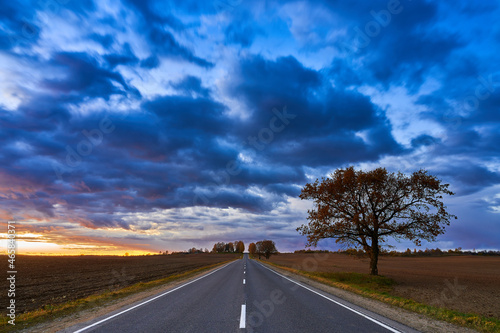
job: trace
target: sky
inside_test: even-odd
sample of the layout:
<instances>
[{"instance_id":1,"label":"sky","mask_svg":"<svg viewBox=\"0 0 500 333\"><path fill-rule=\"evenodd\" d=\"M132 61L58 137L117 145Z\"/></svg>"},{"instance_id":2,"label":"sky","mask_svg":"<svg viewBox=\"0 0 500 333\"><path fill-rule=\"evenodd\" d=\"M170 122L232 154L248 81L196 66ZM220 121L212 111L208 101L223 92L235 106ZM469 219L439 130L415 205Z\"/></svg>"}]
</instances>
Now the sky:
<instances>
[{"instance_id":1,"label":"sky","mask_svg":"<svg viewBox=\"0 0 500 333\"><path fill-rule=\"evenodd\" d=\"M440 0L300 1L231 0L201 1L84 0L0 1L0 219L4 244L8 221L16 221L19 253L84 254L132 254L213 246L214 242L274 240L279 251L303 249L306 241L295 229L307 221L307 210L314 206L298 197L302 186L346 166L367 170L383 167L408 174L423 168L449 185L455 196L443 198L449 212L458 217L434 243L423 243L422 248L499 249L500 239L500 14L499 1ZM409 241L390 242L397 249L415 248ZM319 248L338 249L333 240L325 240Z\"/></svg>"}]
</instances>

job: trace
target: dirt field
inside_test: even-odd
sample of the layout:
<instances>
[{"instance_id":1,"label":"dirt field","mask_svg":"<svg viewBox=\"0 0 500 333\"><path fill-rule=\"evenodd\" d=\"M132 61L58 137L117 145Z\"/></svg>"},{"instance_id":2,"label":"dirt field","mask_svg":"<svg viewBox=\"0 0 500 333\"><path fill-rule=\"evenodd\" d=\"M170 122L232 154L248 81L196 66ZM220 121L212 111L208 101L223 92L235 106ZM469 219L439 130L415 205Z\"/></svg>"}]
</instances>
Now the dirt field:
<instances>
[{"instance_id":1,"label":"dirt field","mask_svg":"<svg viewBox=\"0 0 500 333\"><path fill-rule=\"evenodd\" d=\"M379 274L393 279L398 283L393 291L393 295L415 300L422 303L444 307L463 312L475 313L490 317L500 318L500 257L466 256L446 256L442 257L379 257ZM341 254L279 254L270 258L271 262L307 271L336 272L348 272L369 273L369 259L363 259Z\"/></svg>"},{"instance_id":2,"label":"dirt field","mask_svg":"<svg viewBox=\"0 0 500 333\"><path fill-rule=\"evenodd\" d=\"M75 256L71 257L29 256L16 256L16 302L17 314L37 309L49 304L57 304L81 298L108 290L116 289L140 282L147 282L220 262L226 261L237 257L240 255L208 254L192 254L188 255L146 256L129 257L107 256ZM9 298L1 296L0 301L0 307L5 308ZM6 294L8 289L6 278L2 278L2 288ZM7 256L0 256L0 260L5 263L3 272L7 271Z\"/></svg>"}]
</instances>

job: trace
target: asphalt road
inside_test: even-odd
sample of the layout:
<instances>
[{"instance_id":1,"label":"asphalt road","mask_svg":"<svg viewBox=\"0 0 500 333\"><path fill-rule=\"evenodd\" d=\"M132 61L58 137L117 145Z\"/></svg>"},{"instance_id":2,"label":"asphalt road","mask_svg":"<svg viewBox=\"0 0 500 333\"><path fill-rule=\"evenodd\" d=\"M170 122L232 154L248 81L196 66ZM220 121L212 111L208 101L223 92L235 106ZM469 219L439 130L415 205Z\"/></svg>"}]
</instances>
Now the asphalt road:
<instances>
[{"instance_id":1,"label":"asphalt road","mask_svg":"<svg viewBox=\"0 0 500 333\"><path fill-rule=\"evenodd\" d=\"M201 277L158 295L141 301L100 318L64 330L64 332L104 332L108 333L147 332L308 332L417 332L412 329L349 303L336 297L308 286L297 283L277 273L245 255L243 259L235 261Z\"/></svg>"}]
</instances>

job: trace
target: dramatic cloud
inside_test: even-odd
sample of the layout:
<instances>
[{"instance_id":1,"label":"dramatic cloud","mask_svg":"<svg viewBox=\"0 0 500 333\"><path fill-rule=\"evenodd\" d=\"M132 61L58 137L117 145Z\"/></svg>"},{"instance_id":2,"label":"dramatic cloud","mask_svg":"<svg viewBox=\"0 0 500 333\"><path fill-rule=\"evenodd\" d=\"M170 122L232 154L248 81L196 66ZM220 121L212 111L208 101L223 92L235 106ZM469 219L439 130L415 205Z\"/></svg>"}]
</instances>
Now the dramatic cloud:
<instances>
[{"instance_id":1,"label":"dramatic cloud","mask_svg":"<svg viewBox=\"0 0 500 333\"><path fill-rule=\"evenodd\" d=\"M16 219L22 227L23 246L46 244L46 251L138 251L177 250L192 247L210 247L214 242L241 239L248 242L271 237L282 251L301 248L305 241L294 229L305 221L310 203L297 199L303 185L338 168L351 165L367 169L383 166L392 171L412 172L424 167L450 185L456 196L444 200L457 219L432 247L494 248L499 243L500 133L500 71L497 58L500 31L498 2L381 0L348 2L330 1L230 1L225 4L199 1L164 2L127 0L105 3L89 1L5 4L0 12L0 188L0 219ZM407 243L395 243L405 250Z\"/></svg>"}]
</instances>

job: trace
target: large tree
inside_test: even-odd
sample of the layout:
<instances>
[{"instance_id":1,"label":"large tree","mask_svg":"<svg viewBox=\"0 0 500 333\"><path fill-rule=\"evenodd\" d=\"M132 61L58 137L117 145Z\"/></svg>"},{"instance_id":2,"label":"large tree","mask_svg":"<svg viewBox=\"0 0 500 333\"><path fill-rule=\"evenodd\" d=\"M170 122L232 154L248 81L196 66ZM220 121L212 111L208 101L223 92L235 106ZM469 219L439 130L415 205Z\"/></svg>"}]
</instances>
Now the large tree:
<instances>
[{"instance_id":1,"label":"large tree","mask_svg":"<svg viewBox=\"0 0 500 333\"><path fill-rule=\"evenodd\" d=\"M439 235L444 233L445 228L455 216L448 213L442 201L442 194L454 195L448 190L449 184L445 184L424 170L417 171L408 176L402 173L389 173L384 167L366 172L349 167L345 169L337 169L331 176L305 185L299 198L314 200L314 209L309 210L309 223L296 229L302 234L307 236L308 246L316 246L319 240L332 237L336 242L363 248L370 257L370 274L378 275L377 263L381 245L390 237L398 239L409 239L419 246L422 240L433 241Z\"/></svg>"}]
</instances>

